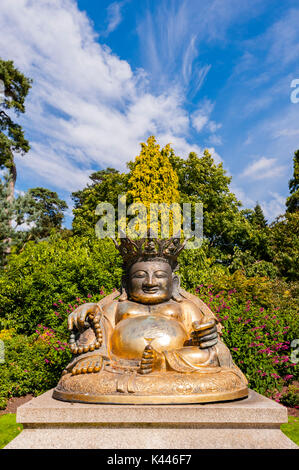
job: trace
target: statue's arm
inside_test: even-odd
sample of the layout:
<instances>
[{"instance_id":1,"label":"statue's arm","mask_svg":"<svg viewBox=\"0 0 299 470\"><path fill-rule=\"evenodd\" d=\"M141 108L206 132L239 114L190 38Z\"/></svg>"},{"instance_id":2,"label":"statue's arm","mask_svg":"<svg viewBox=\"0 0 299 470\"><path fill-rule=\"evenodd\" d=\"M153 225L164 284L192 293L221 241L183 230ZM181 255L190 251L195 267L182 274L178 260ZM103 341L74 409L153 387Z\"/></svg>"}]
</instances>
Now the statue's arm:
<instances>
[{"instance_id":1,"label":"statue's arm","mask_svg":"<svg viewBox=\"0 0 299 470\"><path fill-rule=\"evenodd\" d=\"M198 345L202 349L204 349L216 345L218 341L218 335L216 321L212 316L207 317L203 314L201 310L196 304L189 300L184 300L181 305L183 314L184 322L186 328L192 338L193 344Z\"/></svg>"},{"instance_id":2,"label":"statue's arm","mask_svg":"<svg viewBox=\"0 0 299 470\"><path fill-rule=\"evenodd\" d=\"M83 330L85 326L86 319L89 314L100 314L100 306L96 303L86 303L76 308L68 317L68 329L72 331L72 330L76 329L79 330Z\"/></svg>"}]
</instances>

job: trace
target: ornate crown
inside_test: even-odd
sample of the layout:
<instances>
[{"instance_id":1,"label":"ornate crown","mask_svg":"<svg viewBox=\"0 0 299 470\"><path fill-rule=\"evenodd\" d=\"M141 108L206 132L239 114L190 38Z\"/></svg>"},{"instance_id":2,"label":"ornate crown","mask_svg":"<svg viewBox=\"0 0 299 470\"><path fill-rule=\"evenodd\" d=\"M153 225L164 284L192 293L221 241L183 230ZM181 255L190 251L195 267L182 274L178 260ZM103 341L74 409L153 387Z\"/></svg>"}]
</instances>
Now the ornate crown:
<instances>
[{"instance_id":1,"label":"ornate crown","mask_svg":"<svg viewBox=\"0 0 299 470\"><path fill-rule=\"evenodd\" d=\"M168 262L174 271L178 267L177 258L179 254L183 249L187 241L187 240L180 244L180 237L176 235L168 239L148 238L132 239L128 237L121 238L119 244L114 240L115 245L123 258L124 266L128 270L136 261L141 261L162 260Z\"/></svg>"}]
</instances>

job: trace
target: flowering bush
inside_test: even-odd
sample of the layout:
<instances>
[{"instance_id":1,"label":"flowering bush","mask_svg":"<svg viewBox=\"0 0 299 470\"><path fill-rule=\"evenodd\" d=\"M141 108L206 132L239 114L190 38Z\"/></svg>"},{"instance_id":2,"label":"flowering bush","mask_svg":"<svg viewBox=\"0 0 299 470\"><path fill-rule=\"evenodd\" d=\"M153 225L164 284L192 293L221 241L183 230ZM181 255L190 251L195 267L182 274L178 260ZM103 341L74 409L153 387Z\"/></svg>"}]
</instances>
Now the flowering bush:
<instances>
[{"instance_id":1,"label":"flowering bush","mask_svg":"<svg viewBox=\"0 0 299 470\"><path fill-rule=\"evenodd\" d=\"M4 342L5 350L5 362L0 365L0 409L5 408L7 401L10 397L22 396L29 393L37 395L46 391L56 386L63 370L72 357L68 342L69 335L67 327L67 319L69 314L81 304L88 302L96 302L106 294L102 287L96 295L89 294L84 298L76 297L73 303L69 303L65 304L62 299L58 299L52 306L47 315L48 325L40 323L38 324L34 333L29 336L21 335L14 335L14 330L0 330L0 336ZM51 327L47 326L51 323Z\"/></svg>"},{"instance_id":2,"label":"flowering bush","mask_svg":"<svg viewBox=\"0 0 299 470\"><path fill-rule=\"evenodd\" d=\"M89 240L85 238L67 241L59 239L30 245L17 257L12 256L9 266L0 275L0 337L5 346L5 362L0 365L0 406L4 407L8 397L42 393L56 385L71 356L68 344L67 317L77 306L87 302L96 302L119 285L121 277L121 260L111 242L103 240ZM206 258L204 250L190 250L182 253L180 263L180 274L183 286L191 292L195 292L215 313L222 326L223 340L231 351L234 360L248 378L250 388L291 406L298 406L294 384L298 379L298 367L291 359L291 342L299 337L298 308L298 284L275 280L260 276L248 277L240 270L232 274L225 268Z\"/></svg>"},{"instance_id":3,"label":"flowering bush","mask_svg":"<svg viewBox=\"0 0 299 470\"><path fill-rule=\"evenodd\" d=\"M215 314L222 327L222 339L231 351L234 362L239 366L249 381L249 387L264 395L273 396L278 390L298 379L298 365L291 360L291 343L293 339L299 338L298 323L298 313L281 307L261 306L261 299L257 297L251 298L247 300L242 298L236 288L219 291L215 289L213 285L205 285L201 284L194 290L197 294L211 309ZM278 400L276 394L274 399Z\"/></svg>"}]
</instances>

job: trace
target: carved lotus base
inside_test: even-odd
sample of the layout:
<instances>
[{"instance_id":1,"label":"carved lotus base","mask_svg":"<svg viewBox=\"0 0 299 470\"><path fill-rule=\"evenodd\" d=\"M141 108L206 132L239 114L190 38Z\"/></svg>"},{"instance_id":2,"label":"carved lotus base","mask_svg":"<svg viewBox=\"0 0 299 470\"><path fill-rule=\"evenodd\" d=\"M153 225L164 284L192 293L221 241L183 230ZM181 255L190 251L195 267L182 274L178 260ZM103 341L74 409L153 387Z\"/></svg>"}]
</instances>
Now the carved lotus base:
<instances>
[{"instance_id":1,"label":"carved lotus base","mask_svg":"<svg viewBox=\"0 0 299 470\"><path fill-rule=\"evenodd\" d=\"M185 373L171 372L156 372L146 375L141 375L133 371L119 373L103 370L97 373L90 373L75 375L68 373L62 377L53 393L53 398L64 401L73 402L122 404L163 404L196 403L212 402L233 400L248 397L247 379L237 367L227 368L220 367L200 372Z\"/></svg>"}]
</instances>

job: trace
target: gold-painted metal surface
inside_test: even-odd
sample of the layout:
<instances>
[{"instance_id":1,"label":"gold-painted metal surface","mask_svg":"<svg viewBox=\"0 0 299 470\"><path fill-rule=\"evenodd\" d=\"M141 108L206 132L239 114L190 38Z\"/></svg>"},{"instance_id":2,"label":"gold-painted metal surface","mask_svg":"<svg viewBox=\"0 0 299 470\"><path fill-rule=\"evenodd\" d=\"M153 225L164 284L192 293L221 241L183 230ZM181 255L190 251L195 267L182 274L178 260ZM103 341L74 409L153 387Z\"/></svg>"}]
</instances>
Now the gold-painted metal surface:
<instances>
[{"instance_id":1,"label":"gold-painted metal surface","mask_svg":"<svg viewBox=\"0 0 299 470\"><path fill-rule=\"evenodd\" d=\"M114 292L96 304L86 304L77 308L69 317L68 324L71 334L71 349L74 355L71 362L66 368L53 394L53 398L74 402L136 404L191 403L199 403L239 399L247 396L248 392L246 378L233 362L229 350L221 340L219 326L213 313L199 298L181 289L178 276L174 273L177 255L181 250L181 245L162 242L156 240L142 244L126 240L120 250L126 263L127 274L122 287L122 292Z\"/></svg>"}]
</instances>

